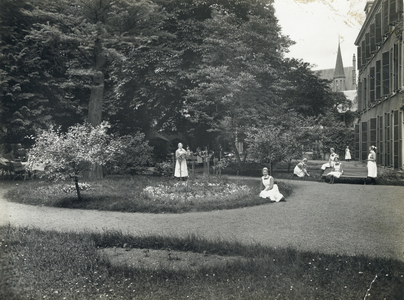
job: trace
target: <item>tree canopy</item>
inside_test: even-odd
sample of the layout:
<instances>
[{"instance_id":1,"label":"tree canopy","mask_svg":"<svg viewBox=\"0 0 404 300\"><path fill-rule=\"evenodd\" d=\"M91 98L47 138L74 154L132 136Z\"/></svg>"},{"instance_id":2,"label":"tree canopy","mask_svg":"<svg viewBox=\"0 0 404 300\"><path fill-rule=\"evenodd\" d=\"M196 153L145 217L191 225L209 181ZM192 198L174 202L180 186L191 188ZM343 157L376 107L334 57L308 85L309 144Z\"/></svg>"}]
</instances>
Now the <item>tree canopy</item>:
<instances>
[{"instance_id":1,"label":"tree canopy","mask_svg":"<svg viewBox=\"0 0 404 300\"><path fill-rule=\"evenodd\" d=\"M3 0L0 4L0 58L1 142L30 143L24 136L35 134L50 124L61 125L62 130L85 120L95 126L105 119L111 123L111 131L123 135L151 131L181 132L195 141L194 148L207 146L206 141L196 137L206 135L226 143L238 156L235 139L243 140L255 128L270 128L278 126L277 116L298 114L299 118L316 118L334 108L342 100L331 93L328 82L318 78L308 63L293 59L285 59L284 55L293 41L282 35L271 0L72 0Z\"/></svg>"}]
</instances>

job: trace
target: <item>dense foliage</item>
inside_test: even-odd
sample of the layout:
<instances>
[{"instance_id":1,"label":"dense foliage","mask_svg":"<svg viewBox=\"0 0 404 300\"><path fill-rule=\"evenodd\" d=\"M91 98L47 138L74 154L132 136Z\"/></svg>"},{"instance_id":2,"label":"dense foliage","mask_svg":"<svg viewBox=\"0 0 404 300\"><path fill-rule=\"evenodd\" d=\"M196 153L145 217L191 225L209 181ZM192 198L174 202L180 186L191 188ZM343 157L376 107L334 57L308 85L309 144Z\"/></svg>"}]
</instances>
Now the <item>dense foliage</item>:
<instances>
[{"instance_id":1,"label":"dense foliage","mask_svg":"<svg viewBox=\"0 0 404 300\"><path fill-rule=\"evenodd\" d=\"M344 100L331 94L327 80L320 80L304 61L283 58L292 41L281 33L271 0L184 0L133 0L125 1L103 0L3 0L0 5L0 84L2 88L0 112L1 120L0 143L22 143L28 146L32 143L26 136L35 134L53 124L66 131L68 127L86 120L95 127L104 119L111 123L111 131L121 136L152 132L181 133L184 140L194 149L207 146L212 149L220 142L224 150L234 151L240 165L241 161L235 140L243 141L248 135L251 139L254 128L274 128L278 132L293 131L273 120L280 116L294 119L297 112L300 124L307 118L316 118L317 126L321 116L336 108ZM293 150L285 156L294 156ZM278 160L282 156L272 153Z\"/></svg>"},{"instance_id":2,"label":"dense foliage","mask_svg":"<svg viewBox=\"0 0 404 300\"><path fill-rule=\"evenodd\" d=\"M142 172L151 161L153 148L145 141L145 134L137 132L136 134L130 135L121 136L116 138L112 140L113 145L116 150L114 160L106 162L105 171L109 174L136 174Z\"/></svg>"}]
</instances>

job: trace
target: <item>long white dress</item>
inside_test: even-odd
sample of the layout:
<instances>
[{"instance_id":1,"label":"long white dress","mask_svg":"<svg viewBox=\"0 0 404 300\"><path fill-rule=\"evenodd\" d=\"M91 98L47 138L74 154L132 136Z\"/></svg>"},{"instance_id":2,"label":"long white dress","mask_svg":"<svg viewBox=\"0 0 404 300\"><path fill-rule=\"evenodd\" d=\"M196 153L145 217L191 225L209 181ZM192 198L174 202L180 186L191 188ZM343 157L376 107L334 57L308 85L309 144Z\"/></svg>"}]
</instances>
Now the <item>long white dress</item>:
<instances>
[{"instance_id":1,"label":"long white dress","mask_svg":"<svg viewBox=\"0 0 404 300\"><path fill-rule=\"evenodd\" d=\"M334 169L333 171L328 173L327 176L333 176L337 178L341 178L340 177L342 173L341 168L341 163L335 163L334 165Z\"/></svg>"},{"instance_id":2,"label":"long white dress","mask_svg":"<svg viewBox=\"0 0 404 300\"><path fill-rule=\"evenodd\" d=\"M177 149L175 153L176 159L176 163L175 168L174 177L188 177L188 172L186 158L187 154L188 154L186 150L182 149ZM179 158L181 157L182 159Z\"/></svg>"},{"instance_id":3,"label":"long white dress","mask_svg":"<svg viewBox=\"0 0 404 300\"><path fill-rule=\"evenodd\" d=\"M369 153L368 158L367 166L368 170L368 177L375 178L377 177L377 165L375 160L376 156L375 152L373 150ZM372 161L368 160L370 159L375 159Z\"/></svg>"},{"instance_id":4,"label":"long white dress","mask_svg":"<svg viewBox=\"0 0 404 300\"><path fill-rule=\"evenodd\" d=\"M263 186L264 184L265 189L261 191L259 196L263 198L268 198L268 197L273 201L279 202L284 196L279 192L279 189L277 185L275 184L273 184L273 186L271 190L266 190L266 188L270 186L270 181L272 177L270 176L267 177L267 179L264 175L261 179L262 181Z\"/></svg>"},{"instance_id":5,"label":"long white dress","mask_svg":"<svg viewBox=\"0 0 404 300\"><path fill-rule=\"evenodd\" d=\"M350 151L351 150L347 149L345 151L345 160L351 160L351 156Z\"/></svg>"}]
</instances>

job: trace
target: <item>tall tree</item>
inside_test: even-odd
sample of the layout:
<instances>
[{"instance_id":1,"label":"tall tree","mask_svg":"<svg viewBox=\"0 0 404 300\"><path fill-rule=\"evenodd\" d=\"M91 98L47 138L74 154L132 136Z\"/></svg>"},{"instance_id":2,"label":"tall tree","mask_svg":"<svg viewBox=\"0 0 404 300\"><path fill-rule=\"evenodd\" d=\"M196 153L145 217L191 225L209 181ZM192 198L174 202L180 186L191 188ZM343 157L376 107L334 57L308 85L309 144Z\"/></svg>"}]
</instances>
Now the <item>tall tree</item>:
<instances>
[{"instance_id":1,"label":"tall tree","mask_svg":"<svg viewBox=\"0 0 404 300\"><path fill-rule=\"evenodd\" d=\"M263 124L272 113L274 107L282 103L280 91L284 89L282 74L278 71L281 67L284 53L291 42L285 37L280 34L280 30L271 5L258 5L261 3L250 4L249 13L244 20L224 7L214 6L212 18L204 21L203 43L201 47L202 62L196 71L187 75L196 86L187 91L186 103L187 111L190 119L195 122L203 122L212 130L220 132L228 141L236 154L237 159L241 168L241 160L235 143L237 135L243 133L246 127Z\"/></svg>"},{"instance_id":2,"label":"tall tree","mask_svg":"<svg viewBox=\"0 0 404 300\"><path fill-rule=\"evenodd\" d=\"M321 79L311 68L310 64L301 60L295 59L285 59L284 66L285 74L284 74L288 84L283 94L284 99L289 109L293 109L303 116L317 116L321 114L325 114L329 110L334 108L336 104L331 91L329 80Z\"/></svg>"},{"instance_id":3,"label":"tall tree","mask_svg":"<svg viewBox=\"0 0 404 300\"><path fill-rule=\"evenodd\" d=\"M157 39L160 31L159 27L166 17L165 13L159 6L148 0L115 1L111 0L78 0L72 1L62 0L56 1L36 0L35 9L24 11L27 16L34 18L36 22L25 39L34 44L37 48L42 47L53 50L53 61L61 65L63 72L58 83L60 88L66 91L74 90L76 95L79 89L90 98L87 101L87 121L94 126L99 125L102 119L103 101L105 96L110 97L109 102L119 106L112 98L117 98L111 90L105 93L105 86L119 85L124 80L123 76L116 78L116 74L121 75L115 70L134 58L131 54L146 46L152 39ZM100 178L103 171L99 170L89 176Z\"/></svg>"},{"instance_id":4,"label":"tall tree","mask_svg":"<svg viewBox=\"0 0 404 300\"><path fill-rule=\"evenodd\" d=\"M54 118L62 120L65 115L72 115L76 110L78 103L77 99L72 100L67 94L63 94L56 84L59 76L64 72L64 68L54 59L58 52L57 45L49 47L41 43L36 43L26 39L27 34L36 20L32 17L23 12L34 9L32 5L23 0L13 1L5 0L0 2L0 82L1 90L0 94L1 114L0 120L3 133L0 137L0 143L14 143L29 142L24 137L35 133L39 128L43 128L50 124Z\"/></svg>"}]
</instances>

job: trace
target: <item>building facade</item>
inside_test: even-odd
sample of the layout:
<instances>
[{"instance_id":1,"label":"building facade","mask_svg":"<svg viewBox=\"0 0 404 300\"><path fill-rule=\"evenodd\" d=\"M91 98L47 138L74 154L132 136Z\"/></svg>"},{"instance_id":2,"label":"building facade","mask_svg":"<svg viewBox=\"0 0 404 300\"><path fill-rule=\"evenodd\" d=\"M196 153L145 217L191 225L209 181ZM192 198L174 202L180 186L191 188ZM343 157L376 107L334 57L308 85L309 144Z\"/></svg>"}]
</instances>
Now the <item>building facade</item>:
<instances>
[{"instance_id":1,"label":"building facade","mask_svg":"<svg viewBox=\"0 0 404 300\"><path fill-rule=\"evenodd\" d=\"M377 147L377 163L382 166L398 168L403 168L404 158L403 136L404 132L404 73L403 60L404 56L403 37L403 0L377 0L368 2L365 7L366 18L355 42L357 49L358 88L357 86L359 119L355 127L355 156L361 160L367 160L369 147L373 145Z\"/></svg>"}]
</instances>

